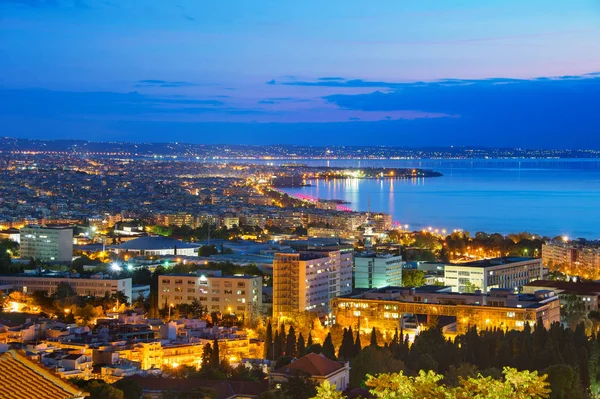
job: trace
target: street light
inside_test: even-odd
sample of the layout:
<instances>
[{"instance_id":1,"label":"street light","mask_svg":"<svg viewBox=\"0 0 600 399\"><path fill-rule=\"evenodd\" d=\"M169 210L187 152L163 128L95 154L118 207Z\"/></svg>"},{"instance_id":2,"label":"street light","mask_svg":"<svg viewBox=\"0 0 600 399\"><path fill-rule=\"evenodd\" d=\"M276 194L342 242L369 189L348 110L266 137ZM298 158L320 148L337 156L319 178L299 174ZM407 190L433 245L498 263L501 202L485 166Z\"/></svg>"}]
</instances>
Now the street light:
<instances>
[{"instance_id":1,"label":"street light","mask_svg":"<svg viewBox=\"0 0 600 399\"><path fill-rule=\"evenodd\" d=\"M174 306L172 302L170 305L169 303L169 311L168 316L170 322L171 319L171 310Z\"/></svg>"}]
</instances>

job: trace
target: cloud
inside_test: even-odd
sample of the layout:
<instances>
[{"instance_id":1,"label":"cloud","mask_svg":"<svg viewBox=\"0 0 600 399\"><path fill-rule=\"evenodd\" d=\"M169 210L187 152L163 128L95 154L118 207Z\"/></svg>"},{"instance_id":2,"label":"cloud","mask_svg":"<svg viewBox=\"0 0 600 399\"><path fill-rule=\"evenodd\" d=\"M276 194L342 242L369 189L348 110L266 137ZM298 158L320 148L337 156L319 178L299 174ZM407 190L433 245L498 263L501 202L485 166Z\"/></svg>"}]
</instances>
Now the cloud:
<instances>
[{"instance_id":1,"label":"cloud","mask_svg":"<svg viewBox=\"0 0 600 399\"><path fill-rule=\"evenodd\" d=\"M344 81L345 79L341 77L320 77L322 78L318 78L318 80L323 81Z\"/></svg>"},{"instance_id":2,"label":"cloud","mask_svg":"<svg viewBox=\"0 0 600 399\"><path fill-rule=\"evenodd\" d=\"M267 81L266 84L270 85L274 85L278 83L273 79L274 80Z\"/></svg>"},{"instance_id":3,"label":"cloud","mask_svg":"<svg viewBox=\"0 0 600 399\"><path fill-rule=\"evenodd\" d=\"M259 103L257 104L275 104L278 102L271 100L262 100L257 102Z\"/></svg>"},{"instance_id":4,"label":"cloud","mask_svg":"<svg viewBox=\"0 0 600 399\"><path fill-rule=\"evenodd\" d=\"M190 21L194 22L198 21L195 18L189 15L184 15L184 18Z\"/></svg>"},{"instance_id":5,"label":"cloud","mask_svg":"<svg viewBox=\"0 0 600 399\"><path fill-rule=\"evenodd\" d=\"M148 79L144 80L139 80L135 86L139 88L146 87L152 87L173 88L188 87L201 86L201 84L183 81L172 81L153 79Z\"/></svg>"}]
</instances>

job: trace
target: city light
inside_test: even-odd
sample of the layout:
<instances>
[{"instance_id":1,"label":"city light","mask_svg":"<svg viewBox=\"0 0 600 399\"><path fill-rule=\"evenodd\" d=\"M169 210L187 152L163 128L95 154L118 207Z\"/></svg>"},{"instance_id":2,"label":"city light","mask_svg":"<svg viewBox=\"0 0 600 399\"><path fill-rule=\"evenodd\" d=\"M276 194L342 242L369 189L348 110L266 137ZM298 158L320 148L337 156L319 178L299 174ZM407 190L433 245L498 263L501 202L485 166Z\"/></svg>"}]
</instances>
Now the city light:
<instances>
[{"instance_id":1,"label":"city light","mask_svg":"<svg viewBox=\"0 0 600 399\"><path fill-rule=\"evenodd\" d=\"M117 272L122 270L121 266L116 262L112 262L110 266L111 270Z\"/></svg>"}]
</instances>

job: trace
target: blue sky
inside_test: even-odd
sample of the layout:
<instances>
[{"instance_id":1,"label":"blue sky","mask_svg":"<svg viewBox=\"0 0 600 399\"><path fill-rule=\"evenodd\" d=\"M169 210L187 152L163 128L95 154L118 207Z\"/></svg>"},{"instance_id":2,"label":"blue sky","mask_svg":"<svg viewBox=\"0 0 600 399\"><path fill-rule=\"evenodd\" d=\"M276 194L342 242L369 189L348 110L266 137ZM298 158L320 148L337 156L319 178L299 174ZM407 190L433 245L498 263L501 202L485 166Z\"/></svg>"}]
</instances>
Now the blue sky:
<instances>
[{"instance_id":1,"label":"blue sky","mask_svg":"<svg viewBox=\"0 0 600 399\"><path fill-rule=\"evenodd\" d=\"M84 138L95 140L152 141L180 141L212 143L378 144L411 146L458 145L600 148L600 61L600 1L585 0L387 1L262 1L52 0L0 0L0 135L34 138Z\"/></svg>"}]
</instances>

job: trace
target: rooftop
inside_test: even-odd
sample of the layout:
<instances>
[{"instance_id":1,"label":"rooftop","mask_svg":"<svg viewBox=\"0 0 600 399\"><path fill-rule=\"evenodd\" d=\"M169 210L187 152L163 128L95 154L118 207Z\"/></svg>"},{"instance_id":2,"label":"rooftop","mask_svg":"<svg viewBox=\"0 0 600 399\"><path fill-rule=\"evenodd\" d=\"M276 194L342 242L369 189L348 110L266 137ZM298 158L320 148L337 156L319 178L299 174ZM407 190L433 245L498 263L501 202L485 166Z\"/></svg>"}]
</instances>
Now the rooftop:
<instances>
[{"instance_id":1,"label":"rooftop","mask_svg":"<svg viewBox=\"0 0 600 399\"><path fill-rule=\"evenodd\" d=\"M0 398L22 399L28 399L33 397L53 399L68 399L83 398L84 394L81 390L68 382L63 380L41 366L33 362L23 355L12 350L8 352L0 355L0 374L2 377L0 380Z\"/></svg>"},{"instance_id":2,"label":"rooftop","mask_svg":"<svg viewBox=\"0 0 600 399\"><path fill-rule=\"evenodd\" d=\"M302 372L307 373L311 376L327 376L345 367L343 363L331 360L320 354L310 353L287 365L273 371L273 373L289 375L292 374L297 374Z\"/></svg>"},{"instance_id":3,"label":"rooftop","mask_svg":"<svg viewBox=\"0 0 600 399\"><path fill-rule=\"evenodd\" d=\"M530 261L538 260L540 258L524 257L502 257L498 258L492 258L474 261L454 264L450 264L453 266L459 266L482 267L491 267L495 266L506 265L514 263Z\"/></svg>"},{"instance_id":4,"label":"rooftop","mask_svg":"<svg viewBox=\"0 0 600 399\"><path fill-rule=\"evenodd\" d=\"M201 246L200 244L190 243L167 237L161 236L145 236L116 245L110 247L114 249L129 250L152 250L181 249L197 248Z\"/></svg>"}]
</instances>

